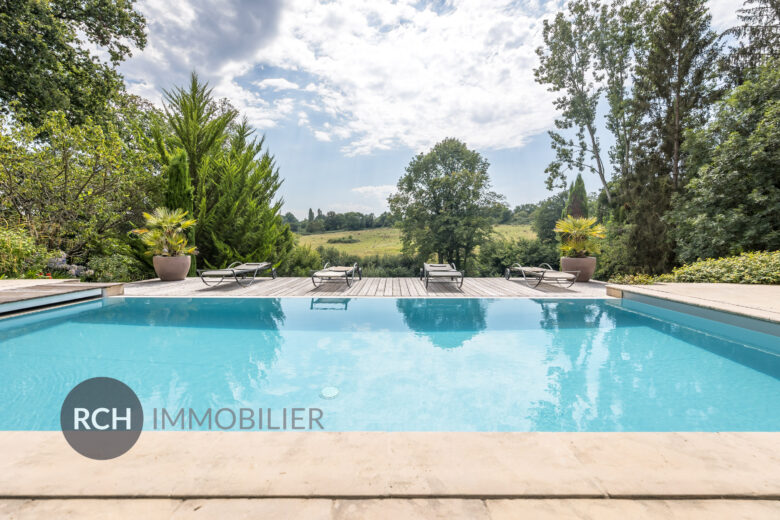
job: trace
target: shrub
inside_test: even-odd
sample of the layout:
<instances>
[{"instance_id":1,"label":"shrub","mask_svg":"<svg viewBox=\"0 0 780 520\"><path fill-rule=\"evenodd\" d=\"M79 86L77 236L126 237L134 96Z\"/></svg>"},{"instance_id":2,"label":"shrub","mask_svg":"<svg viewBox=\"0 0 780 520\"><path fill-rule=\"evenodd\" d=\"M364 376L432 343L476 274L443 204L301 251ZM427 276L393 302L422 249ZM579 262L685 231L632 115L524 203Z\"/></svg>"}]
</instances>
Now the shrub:
<instances>
[{"instance_id":1,"label":"shrub","mask_svg":"<svg viewBox=\"0 0 780 520\"><path fill-rule=\"evenodd\" d=\"M104 243L104 247L99 254L92 256L88 263L88 270L83 276L85 281L108 282L126 282L142 280L153 277L153 268L145 260L149 260L147 255L136 255L131 245L117 240L109 239ZM147 258L139 258L141 256Z\"/></svg>"},{"instance_id":2,"label":"shrub","mask_svg":"<svg viewBox=\"0 0 780 520\"><path fill-rule=\"evenodd\" d=\"M629 285L649 285L657 282L656 277L642 273L633 275L627 274L619 274L614 276L609 279L609 283Z\"/></svg>"},{"instance_id":3,"label":"shrub","mask_svg":"<svg viewBox=\"0 0 780 520\"><path fill-rule=\"evenodd\" d=\"M481 246L478 258L478 273L482 276L501 276L507 266L517 263L526 266L537 266L543 263L548 263L554 268L558 266L559 256L557 244L536 239L527 239L523 238L513 241L499 238L487 242Z\"/></svg>"},{"instance_id":4,"label":"shrub","mask_svg":"<svg viewBox=\"0 0 780 520\"><path fill-rule=\"evenodd\" d=\"M309 276L311 271L322 267L322 260L319 253L309 246L305 246L298 246L294 247L277 269L279 274L285 276Z\"/></svg>"},{"instance_id":5,"label":"shrub","mask_svg":"<svg viewBox=\"0 0 780 520\"><path fill-rule=\"evenodd\" d=\"M327 240L327 243L332 244L343 244L356 243L360 241L351 235L346 236L348 237L338 237L332 238Z\"/></svg>"},{"instance_id":6,"label":"shrub","mask_svg":"<svg viewBox=\"0 0 780 520\"><path fill-rule=\"evenodd\" d=\"M45 248L36 244L35 240L24 226L4 223L0 221L0 277L32 277L45 268L47 253Z\"/></svg>"},{"instance_id":7,"label":"shrub","mask_svg":"<svg viewBox=\"0 0 780 520\"><path fill-rule=\"evenodd\" d=\"M421 264L415 257L400 255L371 255L362 257L342 252L336 248L320 246L317 250L323 262L329 262L333 265L351 265L357 262L361 267L364 276L379 277L405 277L418 275Z\"/></svg>"},{"instance_id":8,"label":"shrub","mask_svg":"<svg viewBox=\"0 0 780 520\"><path fill-rule=\"evenodd\" d=\"M624 276L611 277L610 282L617 283L644 284L657 282L706 283L774 284L780 284L780 250L771 252L752 252L730 257L702 260L676 268L671 273L652 277L642 275Z\"/></svg>"},{"instance_id":9,"label":"shrub","mask_svg":"<svg viewBox=\"0 0 780 520\"><path fill-rule=\"evenodd\" d=\"M714 259L702 260L674 269L670 276L674 282L709 282L755 284L780 284L780 251L772 252L758 252L744 253L737 256Z\"/></svg>"}]
</instances>

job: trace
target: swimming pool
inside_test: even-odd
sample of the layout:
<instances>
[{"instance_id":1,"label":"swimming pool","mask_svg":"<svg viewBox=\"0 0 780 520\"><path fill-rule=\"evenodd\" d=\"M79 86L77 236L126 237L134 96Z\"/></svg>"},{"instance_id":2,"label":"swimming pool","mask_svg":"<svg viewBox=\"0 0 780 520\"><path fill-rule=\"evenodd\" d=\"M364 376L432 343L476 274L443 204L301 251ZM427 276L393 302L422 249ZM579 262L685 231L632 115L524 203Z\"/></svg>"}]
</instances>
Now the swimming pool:
<instances>
[{"instance_id":1,"label":"swimming pool","mask_svg":"<svg viewBox=\"0 0 780 520\"><path fill-rule=\"evenodd\" d=\"M62 400L76 384L90 377L105 376L122 380L139 395L149 424L152 408L320 408L328 431L780 431L780 338L636 302L604 299L406 299L128 298L116 297L0 320L0 430L58 430Z\"/></svg>"}]
</instances>

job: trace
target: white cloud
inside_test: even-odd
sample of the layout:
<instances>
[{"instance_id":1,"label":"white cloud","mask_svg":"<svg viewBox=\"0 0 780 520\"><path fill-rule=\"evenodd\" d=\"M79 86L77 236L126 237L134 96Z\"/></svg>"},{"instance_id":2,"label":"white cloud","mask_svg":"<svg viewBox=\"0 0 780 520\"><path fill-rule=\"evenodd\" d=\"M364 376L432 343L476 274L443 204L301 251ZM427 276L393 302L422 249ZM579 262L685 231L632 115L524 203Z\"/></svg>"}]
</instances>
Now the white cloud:
<instances>
[{"instance_id":1,"label":"white cloud","mask_svg":"<svg viewBox=\"0 0 780 520\"><path fill-rule=\"evenodd\" d=\"M132 91L160 102L154 91L183 83L192 68L212 83L216 96L225 96L248 115L251 123L264 129L289 116L310 125L317 139L338 139L345 154L354 155L406 146L419 151L450 135L464 139L473 148L504 148L522 145L528 137L549 128L552 122L551 95L534 82L531 70L535 63L534 48L539 44L540 16L553 12L553 2L541 9L535 3L455 0L442 5L442 13L430 7L419 8L417 0L400 0L396 3L344 0L322 3L315 0L293 0L282 5L278 0L229 0L216 6L206 0L145 0L138 3L149 23L149 44L143 53L125 63L122 68ZM296 100L292 108L272 100L275 94L295 89L308 97ZM260 68L275 71L273 76L248 85L241 77ZM332 128L323 128L322 116L332 121ZM298 79L283 76L307 77L301 90ZM318 113L318 123L308 123L312 113ZM306 118L296 115L302 109L309 113Z\"/></svg>"},{"instance_id":2,"label":"white cloud","mask_svg":"<svg viewBox=\"0 0 780 520\"><path fill-rule=\"evenodd\" d=\"M387 199L388 196L395 191L396 187L395 185L371 185L367 186L354 187L351 191L362 195L370 196L379 198L383 199Z\"/></svg>"},{"instance_id":3,"label":"white cloud","mask_svg":"<svg viewBox=\"0 0 780 520\"><path fill-rule=\"evenodd\" d=\"M227 97L260 129L269 128L289 119L310 130L317 141L335 141L348 156L401 148L423 151L446 136L461 138L471 147L482 149L503 149L523 146L529 137L550 128L555 115L551 102L554 95L534 81L532 69L538 63L534 50L541 44L541 22L562 7L562 1L458 0L437 3L437 9L416 0L390 2L358 0L286 0L226 0L216 5L208 0L143 0L138 3L149 24L149 47L121 66L131 91L159 103L161 89L183 84L189 72L196 68L204 79L209 80L216 96ZM722 30L735 24L740 0L710 0L714 29ZM251 81L258 71L268 71L269 76Z\"/></svg>"},{"instance_id":4,"label":"white cloud","mask_svg":"<svg viewBox=\"0 0 780 520\"><path fill-rule=\"evenodd\" d=\"M283 90L296 90L300 88L296 83L287 80L283 78L269 78L253 83L261 89L271 88L276 91Z\"/></svg>"},{"instance_id":5,"label":"white cloud","mask_svg":"<svg viewBox=\"0 0 780 520\"><path fill-rule=\"evenodd\" d=\"M712 17L712 26L715 31L720 32L740 24L737 15L737 10L743 6L742 0L709 0L708 4Z\"/></svg>"},{"instance_id":6,"label":"white cloud","mask_svg":"<svg viewBox=\"0 0 780 520\"><path fill-rule=\"evenodd\" d=\"M549 3L549 12L513 2L454 0L441 14L428 7L418 11L416 1L402 0L396 3L349 0L321 3L314 0L297 0L285 4L276 39L257 53L259 62L284 70L308 73L315 79L304 88L315 94L316 102L333 121L333 136L346 141L342 150L349 156L404 146L421 151L448 135L462 138L472 147L497 149L522 146L527 138L550 127L554 116L550 94L533 80L532 69L536 62L534 50L540 43L541 16L554 12L554 3Z\"/></svg>"}]
</instances>

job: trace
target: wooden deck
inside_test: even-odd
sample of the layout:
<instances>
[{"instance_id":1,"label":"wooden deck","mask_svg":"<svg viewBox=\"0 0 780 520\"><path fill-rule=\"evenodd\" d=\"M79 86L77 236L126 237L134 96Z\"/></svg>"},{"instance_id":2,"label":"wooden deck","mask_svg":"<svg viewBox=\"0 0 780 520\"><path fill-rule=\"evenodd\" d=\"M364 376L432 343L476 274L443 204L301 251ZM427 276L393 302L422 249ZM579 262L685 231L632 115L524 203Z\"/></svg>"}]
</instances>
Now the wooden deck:
<instances>
[{"instance_id":1,"label":"wooden deck","mask_svg":"<svg viewBox=\"0 0 780 520\"><path fill-rule=\"evenodd\" d=\"M502 278L466 278L460 290L455 283L441 282L432 282L427 291L423 282L416 278L364 278L348 288L344 282L330 282L315 289L310 278L267 278L259 279L250 287L241 287L233 281L226 281L215 287L206 287L198 277L176 282L163 282L157 279L128 284L124 287L126 296L187 297L397 297L488 297L495 298L518 297L538 298L542 297L565 298L579 297L586 298L603 298L607 296L604 282L577 283L569 289L552 284L542 284L536 288L529 288L522 281L513 279L509 281Z\"/></svg>"}]
</instances>

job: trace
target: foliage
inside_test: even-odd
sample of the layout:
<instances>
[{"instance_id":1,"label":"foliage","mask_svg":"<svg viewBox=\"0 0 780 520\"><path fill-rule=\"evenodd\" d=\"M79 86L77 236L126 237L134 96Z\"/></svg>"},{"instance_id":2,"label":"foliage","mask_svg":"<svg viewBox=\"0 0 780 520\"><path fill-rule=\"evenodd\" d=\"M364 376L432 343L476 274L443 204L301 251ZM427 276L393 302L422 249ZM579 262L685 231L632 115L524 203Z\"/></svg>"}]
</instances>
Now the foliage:
<instances>
[{"instance_id":1,"label":"foliage","mask_svg":"<svg viewBox=\"0 0 780 520\"><path fill-rule=\"evenodd\" d=\"M456 139L448 138L438 143L426 154L419 154L410 162L398 183L398 191L388 199L392 213L400 222L404 255L426 259L436 253L439 262L453 262L468 269L468 262L474 251L488 236L492 230L490 211L502 198L490 190L488 163L480 154L467 148L465 144Z\"/></svg>"},{"instance_id":2,"label":"foliage","mask_svg":"<svg viewBox=\"0 0 780 520\"><path fill-rule=\"evenodd\" d=\"M637 81L637 96L640 109L648 115L644 126L645 148L654 152L657 158L651 162L657 176L670 175L674 191L684 186L686 173L682 148L686 129L700 125L703 121L710 103L718 94L713 85L717 74L716 64L720 50L717 34L710 29L710 17L705 0L663 0L662 8L650 35L649 47L646 59L638 68Z\"/></svg>"},{"instance_id":3,"label":"foliage","mask_svg":"<svg viewBox=\"0 0 780 520\"><path fill-rule=\"evenodd\" d=\"M167 185L165 195L165 206L169 209L181 209L188 212L192 212L193 206L193 191L189 176L186 153L181 149L177 149L171 156L166 169Z\"/></svg>"},{"instance_id":4,"label":"foliage","mask_svg":"<svg viewBox=\"0 0 780 520\"><path fill-rule=\"evenodd\" d=\"M129 221L140 220L142 209L157 202L160 191L160 181L153 156L143 148L124 141L110 121L100 125L87 118L83 125L70 125L63 112L51 112L40 126L24 124L9 116L0 116L0 163L2 170L0 177L0 216L22 220L47 249L64 251L74 263L84 263L106 237L124 233L130 228Z\"/></svg>"},{"instance_id":5,"label":"foliage","mask_svg":"<svg viewBox=\"0 0 780 520\"><path fill-rule=\"evenodd\" d=\"M558 265L560 255L557 246L554 242L546 242L536 239L521 238L513 241L500 238L487 241L481 246L478 257L478 271L480 276L501 276L504 272L505 268L515 263L519 263L525 266L537 266L543 263L547 263L554 267Z\"/></svg>"},{"instance_id":6,"label":"foliage","mask_svg":"<svg viewBox=\"0 0 780 520\"><path fill-rule=\"evenodd\" d=\"M713 259L701 260L674 269L671 273L653 277L642 275L613 277L609 281L613 283L642 284L661 282L696 283L729 283L752 284L780 284L780 250L770 252L749 252L736 256Z\"/></svg>"},{"instance_id":7,"label":"foliage","mask_svg":"<svg viewBox=\"0 0 780 520\"><path fill-rule=\"evenodd\" d=\"M780 58L780 3L776 0L746 0L742 8L737 11L737 15L742 24L730 29L725 34L736 39L737 43L728 55L726 67L736 85L741 84L752 69L764 66L771 61L777 63Z\"/></svg>"},{"instance_id":8,"label":"foliage","mask_svg":"<svg viewBox=\"0 0 780 520\"><path fill-rule=\"evenodd\" d=\"M749 80L718 104L713 120L706 127L690 132L686 148L689 154L698 158L700 164L685 191L676 198L674 207L667 217L672 227L679 258L686 262L702 258L736 254L743 251L780 249L780 134L780 62L771 62L750 76Z\"/></svg>"},{"instance_id":9,"label":"foliage","mask_svg":"<svg viewBox=\"0 0 780 520\"><path fill-rule=\"evenodd\" d=\"M604 77L603 89L608 108L605 125L614 137L614 143L608 151L615 177L627 176L632 173L635 151L641 136L642 114L636 102L633 90L638 67L646 58L649 45L649 28L654 26L658 11L658 7L641 0L614 0L609 4L602 4L598 10L598 29L595 36L597 43L597 68ZM610 185L602 192L607 204L611 204Z\"/></svg>"},{"instance_id":10,"label":"foliage","mask_svg":"<svg viewBox=\"0 0 780 520\"><path fill-rule=\"evenodd\" d=\"M373 255L361 256L345 253L337 248L319 246L317 250L323 263L328 262L332 265L339 265L350 266L357 262L361 268L364 276L375 277L402 277L417 276L421 265L415 258L404 255ZM316 267L321 268L322 264Z\"/></svg>"},{"instance_id":11,"label":"foliage","mask_svg":"<svg viewBox=\"0 0 780 520\"><path fill-rule=\"evenodd\" d=\"M197 201L205 195L205 180L201 178L204 174L201 165L211 153L218 149L227 136L227 129L237 116L236 110L231 109L221 112L219 107L214 101L207 83L201 83L196 73L192 71L189 88L177 87L170 91L164 91L166 120L173 134L172 142L176 146L183 149L186 153L190 179L193 184L193 192ZM163 162L167 162L168 153L164 136L158 132L156 139Z\"/></svg>"},{"instance_id":12,"label":"foliage","mask_svg":"<svg viewBox=\"0 0 780 520\"><path fill-rule=\"evenodd\" d=\"M357 243L360 241L355 238L351 235L346 236L331 238L327 240L327 243L332 244L337 244L342 243L346 244L353 243Z\"/></svg>"},{"instance_id":13,"label":"foliage","mask_svg":"<svg viewBox=\"0 0 780 520\"><path fill-rule=\"evenodd\" d=\"M143 50L146 42L145 20L142 14L134 9L133 0L120 0L109 2L76 2L64 0L3 0L0 4L0 99L6 103L17 102L25 109L19 115L35 126L43 126L49 111L63 111L71 124L87 123L87 119L106 113L109 101L124 87L116 66L131 54L131 45ZM100 60L100 52L108 53L108 61Z\"/></svg>"},{"instance_id":14,"label":"foliage","mask_svg":"<svg viewBox=\"0 0 780 520\"><path fill-rule=\"evenodd\" d=\"M196 221L192 219L186 219L187 212L180 209L170 210L164 207L159 207L154 210L152 214L144 213L147 227L133 230L133 233L139 235L142 241L149 249L149 254L157 256L178 256L188 254L196 254L195 246L188 246L186 235L186 230L195 225Z\"/></svg>"},{"instance_id":15,"label":"foliage","mask_svg":"<svg viewBox=\"0 0 780 520\"><path fill-rule=\"evenodd\" d=\"M319 252L306 245L296 245L282 261L276 271L283 276L309 276L312 271L321 268L323 264Z\"/></svg>"},{"instance_id":16,"label":"foliage","mask_svg":"<svg viewBox=\"0 0 780 520\"><path fill-rule=\"evenodd\" d=\"M538 207L532 215L533 221L532 227L538 238L543 241L552 242L556 241L556 235L554 230L556 223L560 218L565 207L567 198L567 192L563 191L555 195L550 197L539 203Z\"/></svg>"},{"instance_id":17,"label":"foliage","mask_svg":"<svg viewBox=\"0 0 780 520\"><path fill-rule=\"evenodd\" d=\"M126 282L142 280L150 277L154 271L147 263L137 258L128 243L113 239L105 240L103 250L90 258L88 264L90 274L84 278L88 281L105 282L119 281Z\"/></svg>"},{"instance_id":18,"label":"foliage","mask_svg":"<svg viewBox=\"0 0 780 520\"><path fill-rule=\"evenodd\" d=\"M171 134L164 134L165 127L158 127L155 136L155 143L162 161L169 164L177 159L168 151L174 147L184 150L193 197L193 212L198 224L194 228L194 238L200 252L200 259L206 266L223 266L236 261L271 261L278 266L293 247L293 235L280 214L282 202L275 197L282 182L272 156L264 147L264 138L256 139L245 118L236 123L237 112L227 101L215 102L207 85L199 81L197 74L193 72L188 87L178 87L165 92L165 118Z\"/></svg>"},{"instance_id":19,"label":"foliage","mask_svg":"<svg viewBox=\"0 0 780 520\"><path fill-rule=\"evenodd\" d=\"M655 276L639 273L640 274L620 274L609 278L609 283L629 285L649 285L657 282L657 277Z\"/></svg>"},{"instance_id":20,"label":"foliage","mask_svg":"<svg viewBox=\"0 0 780 520\"><path fill-rule=\"evenodd\" d=\"M230 137L229 143L210 156L203 166L201 177L203 181L203 193L197 202L196 213L199 223L196 227L196 241L202 259L207 266L224 266L235 261L271 261L278 264L293 247L293 236L280 213L282 202L274 199L282 182L272 156L264 147L264 138L259 139L252 138L252 131L244 120Z\"/></svg>"},{"instance_id":21,"label":"foliage","mask_svg":"<svg viewBox=\"0 0 780 520\"><path fill-rule=\"evenodd\" d=\"M576 179L569 190L567 202L561 216L564 217L568 215L575 217L588 217L588 197L582 177L579 173Z\"/></svg>"},{"instance_id":22,"label":"foliage","mask_svg":"<svg viewBox=\"0 0 780 520\"><path fill-rule=\"evenodd\" d=\"M561 251L565 256L572 257L585 257L600 253L599 240L605 237L606 231L603 225L596 223L595 217L585 218L567 216L556 223L555 231L561 235Z\"/></svg>"},{"instance_id":23,"label":"foliage","mask_svg":"<svg viewBox=\"0 0 780 520\"><path fill-rule=\"evenodd\" d=\"M544 46L537 49L539 67L534 70L536 82L549 85L549 91L560 93L553 104L561 116L554 121L558 130L576 129L576 141L567 138L559 131L548 132L557 158L544 170L548 175L547 188L565 187L565 173L567 169L588 170L597 173L606 191L607 185L605 169L601 158L600 143L596 133L596 110L601 92L600 82L603 77L594 71L597 52L597 27L594 12L598 4L589 0L574 0L568 3L568 13L559 12L552 22L545 19L543 23Z\"/></svg>"},{"instance_id":24,"label":"foliage","mask_svg":"<svg viewBox=\"0 0 780 520\"><path fill-rule=\"evenodd\" d=\"M36 240L22 224L12 224L0 219L0 278L4 277L17 278L34 276L34 274L44 269L48 253L45 248L37 244Z\"/></svg>"}]
</instances>

